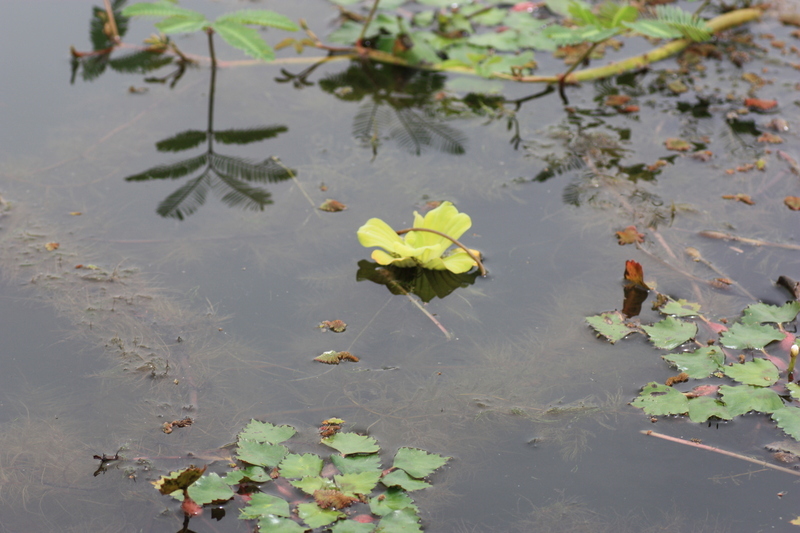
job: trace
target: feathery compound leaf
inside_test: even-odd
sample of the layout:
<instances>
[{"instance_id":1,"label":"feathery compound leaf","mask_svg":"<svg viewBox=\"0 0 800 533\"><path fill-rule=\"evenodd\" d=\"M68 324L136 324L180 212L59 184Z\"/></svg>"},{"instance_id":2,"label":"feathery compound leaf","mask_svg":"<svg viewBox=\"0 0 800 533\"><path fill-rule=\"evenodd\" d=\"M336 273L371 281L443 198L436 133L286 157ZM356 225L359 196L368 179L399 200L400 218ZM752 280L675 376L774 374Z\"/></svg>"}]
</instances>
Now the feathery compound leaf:
<instances>
[{"instance_id":1,"label":"feathery compound leaf","mask_svg":"<svg viewBox=\"0 0 800 533\"><path fill-rule=\"evenodd\" d=\"M195 11L179 7L173 3L165 0L155 3L139 3L128 6L122 10L122 15L129 17L134 16L165 17L180 16L188 18L195 18L198 16L205 18L203 15Z\"/></svg>"},{"instance_id":2,"label":"feathery compound leaf","mask_svg":"<svg viewBox=\"0 0 800 533\"><path fill-rule=\"evenodd\" d=\"M197 157L181 161L168 165L163 165L154 167L142 173L126 177L124 181L144 181L158 179L177 179L185 176L193 172L202 166L207 163L207 155L204 154Z\"/></svg>"},{"instance_id":3,"label":"feathery compound leaf","mask_svg":"<svg viewBox=\"0 0 800 533\"><path fill-rule=\"evenodd\" d=\"M692 14L675 6L669 5L657 5L656 10L657 20L665 23L677 30L684 36L694 41L701 42L710 39L711 35L711 31L705 22Z\"/></svg>"},{"instance_id":4,"label":"feathery compound leaf","mask_svg":"<svg viewBox=\"0 0 800 533\"><path fill-rule=\"evenodd\" d=\"M156 150L161 151L176 152L185 150L196 147L208 138L206 132L197 130L186 130L188 131L181 132L167 139L165 139L156 143Z\"/></svg>"},{"instance_id":5,"label":"feathery compound leaf","mask_svg":"<svg viewBox=\"0 0 800 533\"><path fill-rule=\"evenodd\" d=\"M201 14L197 13L196 16L191 17L179 16L171 16L155 24L155 27L164 34L189 33L201 30L209 25L208 20Z\"/></svg>"},{"instance_id":6,"label":"feathery compound leaf","mask_svg":"<svg viewBox=\"0 0 800 533\"><path fill-rule=\"evenodd\" d=\"M274 50L261 38L258 32L254 29L232 21L218 21L214 22L211 26L228 44L243 51L248 55L254 58L266 61L272 61L275 57Z\"/></svg>"},{"instance_id":7,"label":"feathery compound leaf","mask_svg":"<svg viewBox=\"0 0 800 533\"><path fill-rule=\"evenodd\" d=\"M253 24L267 27L271 27L288 31L298 31L299 27L286 16L267 10L242 10L224 14L216 19L215 23L220 21L229 22L233 22L241 24Z\"/></svg>"}]
</instances>

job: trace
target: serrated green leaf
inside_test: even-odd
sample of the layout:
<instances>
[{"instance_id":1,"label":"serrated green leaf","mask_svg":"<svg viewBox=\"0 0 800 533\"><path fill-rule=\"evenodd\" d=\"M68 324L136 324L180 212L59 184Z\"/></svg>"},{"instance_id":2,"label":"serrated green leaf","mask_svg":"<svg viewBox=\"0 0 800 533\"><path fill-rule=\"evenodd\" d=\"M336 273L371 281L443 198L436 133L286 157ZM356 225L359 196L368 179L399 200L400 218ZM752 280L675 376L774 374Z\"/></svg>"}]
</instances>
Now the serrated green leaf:
<instances>
[{"instance_id":1,"label":"serrated green leaf","mask_svg":"<svg viewBox=\"0 0 800 533\"><path fill-rule=\"evenodd\" d=\"M409 495L401 489L396 487L390 487L384 494L370 498L369 502L371 513L381 516L385 516L393 511L409 508L418 513L418 509Z\"/></svg>"},{"instance_id":2,"label":"serrated green leaf","mask_svg":"<svg viewBox=\"0 0 800 533\"><path fill-rule=\"evenodd\" d=\"M330 479L318 477L307 477L299 480L290 480L290 483L297 488L310 495L312 495L317 490L323 490L334 489L336 488L334 482Z\"/></svg>"},{"instance_id":3,"label":"serrated green leaf","mask_svg":"<svg viewBox=\"0 0 800 533\"><path fill-rule=\"evenodd\" d=\"M797 316L800 311L800 301L791 301L780 307L761 303L749 305L745 310L741 322L745 324L778 323L779 324L793 321Z\"/></svg>"},{"instance_id":4,"label":"serrated green leaf","mask_svg":"<svg viewBox=\"0 0 800 533\"><path fill-rule=\"evenodd\" d=\"M188 488L188 494L198 505L204 505L209 503L226 501L232 498L234 494L229 485L216 473L211 473L200 478Z\"/></svg>"},{"instance_id":5,"label":"serrated green leaf","mask_svg":"<svg viewBox=\"0 0 800 533\"><path fill-rule=\"evenodd\" d=\"M699 303L689 302L685 299L673 300L671 299L658 310L663 314L678 317L683 317L696 316L700 314L699 312L701 307Z\"/></svg>"},{"instance_id":6,"label":"serrated green leaf","mask_svg":"<svg viewBox=\"0 0 800 533\"><path fill-rule=\"evenodd\" d=\"M286 441L293 436L296 432L294 427L286 425L278 426L265 422L252 419L238 435L238 440L248 440L267 443L276 444Z\"/></svg>"},{"instance_id":7,"label":"serrated green leaf","mask_svg":"<svg viewBox=\"0 0 800 533\"><path fill-rule=\"evenodd\" d=\"M800 408L793 406L785 406L773 412L771 416L778 426L789 436L796 440L800 440Z\"/></svg>"},{"instance_id":8,"label":"serrated green leaf","mask_svg":"<svg viewBox=\"0 0 800 533\"><path fill-rule=\"evenodd\" d=\"M729 377L734 380L744 384L762 387L770 386L779 380L779 375L778 370L773 363L767 360L758 358L744 363L739 363L724 367L724 373Z\"/></svg>"},{"instance_id":9,"label":"serrated green leaf","mask_svg":"<svg viewBox=\"0 0 800 533\"><path fill-rule=\"evenodd\" d=\"M372 523L361 523L351 519L347 519L349 520L339 521L331 527L331 533L370 533L375 530L376 524Z\"/></svg>"},{"instance_id":10,"label":"serrated green leaf","mask_svg":"<svg viewBox=\"0 0 800 533\"><path fill-rule=\"evenodd\" d=\"M200 14L196 14L199 15L195 17L175 16L169 17L154 24L159 31L167 35L181 33L190 33L201 30L209 25L208 20Z\"/></svg>"},{"instance_id":11,"label":"serrated green leaf","mask_svg":"<svg viewBox=\"0 0 800 533\"><path fill-rule=\"evenodd\" d=\"M314 454L304 454L302 455L289 453L278 466L280 475L286 478L298 478L319 476L323 465L322 459Z\"/></svg>"},{"instance_id":12,"label":"serrated green leaf","mask_svg":"<svg viewBox=\"0 0 800 533\"><path fill-rule=\"evenodd\" d=\"M271 478L268 472L261 466L250 465L246 467L228 472L223 479L227 484L232 485L240 483L247 480L259 483L270 481Z\"/></svg>"},{"instance_id":13,"label":"serrated green leaf","mask_svg":"<svg viewBox=\"0 0 800 533\"><path fill-rule=\"evenodd\" d=\"M354 433L338 433L332 436L322 439L322 443L337 450L343 455L360 454L370 454L379 451L379 447L376 440L372 437L359 435Z\"/></svg>"},{"instance_id":14,"label":"serrated green leaf","mask_svg":"<svg viewBox=\"0 0 800 533\"><path fill-rule=\"evenodd\" d=\"M174 152L186 150L197 146L207 139L207 132L196 130L189 130L179 133L169 138L160 141L156 143L156 150L161 151Z\"/></svg>"},{"instance_id":15,"label":"serrated green leaf","mask_svg":"<svg viewBox=\"0 0 800 533\"><path fill-rule=\"evenodd\" d=\"M377 484L381 476L381 472L362 472L356 473L337 475L333 476L337 487L344 493L349 494L370 494Z\"/></svg>"},{"instance_id":16,"label":"serrated green leaf","mask_svg":"<svg viewBox=\"0 0 800 533\"><path fill-rule=\"evenodd\" d=\"M275 57L274 50L262 39L258 31L235 22L229 21L215 21L211 26L228 44L243 51L248 55L254 58L266 61L272 61Z\"/></svg>"},{"instance_id":17,"label":"serrated green leaf","mask_svg":"<svg viewBox=\"0 0 800 533\"><path fill-rule=\"evenodd\" d=\"M734 386L728 386L724 385L720 387L719 391L730 414L735 417L751 411L767 413L772 413L784 406L783 402L778 394L770 388L756 387L748 385Z\"/></svg>"},{"instance_id":18,"label":"serrated green leaf","mask_svg":"<svg viewBox=\"0 0 800 533\"><path fill-rule=\"evenodd\" d=\"M372 454L370 455L353 455L344 457L340 455L333 455L329 458L336 468L344 474L367 472L380 472L382 469L379 455Z\"/></svg>"},{"instance_id":19,"label":"serrated green leaf","mask_svg":"<svg viewBox=\"0 0 800 533\"><path fill-rule=\"evenodd\" d=\"M389 487L397 486L405 490L410 491L418 490L430 487L431 485L424 481L411 477L405 471L397 469L391 472L381 478L381 482L386 486Z\"/></svg>"},{"instance_id":20,"label":"serrated green leaf","mask_svg":"<svg viewBox=\"0 0 800 533\"><path fill-rule=\"evenodd\" d=\"M302 503L297 506L297 510L300 517L311 529L325 526L347 515L337 510L322 509L315 503Z\"/></svg>"},{"instance_id":21,"label":"serrated green leaf","mask_svg":"<svg viewBox=\"0 0 800 533\"><path fill-rule=\"evenodd\" d=\"M259 531L265 533L303 533L307 531L307 528L290 519L269 514L259 518Z\"/></svg>"},{"instance_id":22,"label":"serrated green leaf","mask_svg":"<svg viewBox=\"0 0 800 533\"><path fill-rule=\"evenodd\" d=\"M259 492L251 494L251 499L241 510L239 518L244 519L257 519L269 515L287 517L291 517L290 507L288 502L276 496Z\"/></svg>"},{"instance_id":23,"label":"serrated green leaf","mask_svg":"<svg viewBox=\"0 0 800 533\"><path fill-rule=\"evenodd\" d=\"M719 371L724 363L724 355L719 347L715 346L704 346L690 353L668 354L661 357L675 366L679 371L687 373L690 378L699 379L707 377L713 373Z\"/></svg>"},{"instance_id":24,"label":"serrated green leaf","mask_svg":"<svg viewBox=\"0 0 800 533\"><path fill-rule=\"evenodd\" d=\"M136 16L159 17L181 16L191 18L203 15L195 11L180 7L173 3L165 0L154 3L146 3L146 2L134 4L126 7L122 10L122 15L128 17Z\"/></svg>"},{"instance_id":25,"label":"serrated green leaf","mask_svg":"<svg viewBox=\"0 0 800 533\"><path fill-rule=\"evenodd\" d=\"M504 31L502 32L492 32L474 35L467 38L467 42L472 45L476 46L492 48L496 50L509 52L518 50L517 35L515 31Z\"/></svg>"},{"instance_id":26,"label":"serrated green leaf","mask_svg":"<svg viewBox=\"0 0 800 533\"><path fill-rule=\"evenodd\" d=\"M238 443L237 458L242 461L248 463L272 468L277 466L283 459L288 452L286 446L270 444L247 440L240 440Z\"/></svg>"},{"instance_id":27,"label":"serrated green leaf","mask_svg":"<svg viewBox=\"0 0 800 533\"><path fill-rule=\"evenodd\" d=\"M673 39L682 37L682 33L672 26L664 22L652 19L647 19L624 23L625 26L642 35L659 39Z\"/></svg>"},{"instance_id":28,"label":"serrated green leaf","mask_svg":"<svg viewBox=\"0 0 800 533\"><path fill-rule=\"evenodd\" d=\"M733 418L726 406L720 401L709 396L700 396L689 401L688 415L693 422L699 423L706 422L709 418L714 417L724 420L730 420Z\"/></svg>"},{"instance_id":29,"label":"serrated green leaf","mask_svg":"<svg viewBox=\"0 0 800 533\"><path fill-rule=\"evenodd\" d=\"M599 315L585 318L589 325L596 330L598 334L604 337L613 344L636 330L624 323L624 316L618 311L602 313Z\"/></svg>"},{"instance_id":30,"label":"serrated green leaf","mask_svg":"<svg viewBox=\"0 0 800 533\"><path fill-rule=\"evenodd\" d=\"M411 476L417 478L423 478L429 475L442 466L451 458L445 457L418 449L405 447L399 449L395 456L393 466L406 471Z\"/></svg>"},{"instance_id":31,"label":"serrated green leaf","mask_svg":"<svg viewBox=\"0 0 800 533\"><path fill-rule=\"evenodd\" d=\"M781 340L785 336L773 327L767 325L753 324L746 324L734 323L728 331L722 333L720 341L725 347L736 349L761 349L771 342Z\"/></svg>"},{"instance_id":32,"label":"serrated green leaf","mask_svg":"<svg viewBox=\"0 0 800 533\"><path fill-rule=\"evenodd\" d=\"M787 383L786 386L790 393L792 399L795 400L800 400L800 385L799 385L795 383Z\"/></svg>"},{"instance_id":33,"label":"serrated green leaf","mask_svg":"<svg viewBox=\"0 0 800 533\"><path fill-rule=\"evenodd\" d=\"M663 320L650 326L642 326L649 336L654 345L659 348L666 349L672 349L686 342L695 336L697 332L697 325L691 322L685 322L669 316Z\"/></svg>"},{"instance_id":34,"label":"serrated green leaf","mask_svg":"<svg viewBox=\"0 0 800 533\"><path fill-rule=\"evenodd\" d=\"M646 414L659 416L662 415L675 415L687 413L689 408L689 400L680 392L671 387L653 382L651 382L643 388L639 396L631 403L634 407L641 408Z\"/></svg>"},{"instance_id":35,"label":"serrated green leaf","mask_svg":"<svg viewBox=\"0 0 800 533\"><path fill-rule=\"evenodd\" d=\"M393 511L382 517L378 525L377 531L383 533L408 533L421 532L422 530L419 524L419 517L413 509L407 508Z\"/></svg>"},{"instance_id":36,"label":"serrated green leaf","mask_svg":"<svg viewBox=\"0 0 800 533\"><path fill-rule=\"evenodd\" d=\"M284 15L268 10L240 10L224 14L217 18L215 23L220 21L227 22L232 22L242 24L252 24L266 27L270 27L293 32L300 29L293 21Z\"/></svg>"}]
</instances>

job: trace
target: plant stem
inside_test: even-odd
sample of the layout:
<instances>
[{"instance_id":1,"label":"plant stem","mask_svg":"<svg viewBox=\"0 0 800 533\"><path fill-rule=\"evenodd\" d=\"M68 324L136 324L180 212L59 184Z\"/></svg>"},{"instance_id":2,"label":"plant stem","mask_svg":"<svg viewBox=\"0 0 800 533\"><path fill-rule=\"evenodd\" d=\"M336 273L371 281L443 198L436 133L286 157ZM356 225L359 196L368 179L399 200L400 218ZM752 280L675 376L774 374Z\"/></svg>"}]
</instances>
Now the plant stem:
<instances>
[{"instance_id":1,"label":"plant stem","mask_svg":"<svg viewBox=\"0 0 800 533\"><path fill-rule=\"evenodd\" d=\"M443 237L449 240L454 244L464 250L469 256L478 266L483 277L487 276L487 272L479 257L476 257L476 255L464 245L448 235L433 229L425 228L406 228L408 229L398 230L395 232L400 235L413 231L420 231L432 233Z\"/></svg>"},{"instance_id":2,"label":"plant stem","mask_svg":"<svg viewBox=\"0 0 800 533\"><path fill-rule=\"evenodd\" d=\"M356 42L357 46L361 46L362 40L364 39L367 29L369 25L372 21L377 10L380 0L375 0L373 5L371 9L363 26L358 39Z\"/></svg>"},{"instance_id":3,"label":"plant stem","mask_svg":"<svg viewBox=\"0 0 800 533\"><path fill-rule=\"evenodd\" d=\"M213 29L209 27L205 30L208 36L209 49L212 67L216 68L217 64L213 42L213 33L214 33Z\"/></svg>"},{"instance_id":4,"label":"plant stem","mask_svg":"<svg viewBox=\"0 0 800 533\"><path fill-rule=\"evenodd\" d=\"M800 245L776 243L749 238L741 237L726 233L714 231L702 231L698 234L704 237L725 240L729 240L743 243L758 247L759 246L769 246L794 250L800 250Z\"/></svg>"},{"instance_id":5,"label":"plant stem","mask_svg":"<svg viewBox=\"0 0 800 533\"><path fill-rule=\"evenodd\" d=\"M112 41L116 43L120 43L120 38L114 15L114 12L110 0L104 0L104 5L110 27L112 34Z\"/></svg>"},{"instance_id":6,"label":"plant stem","mask_svg":"<svg viewBox=\"0 0 800 533\"><path fill-rule=\"evenodd\" d=\"M568 105L568 99L567 99L564 91L566 78L580 65L589 58L592 52L604 41L594 42L581 57L576 60L565 73L559 76L559 94L564 105Z\"/></svg>"},{"instance_id":7,"label":"plant stem","mask_svg":"<svg viewBox=\"0 0 800 533\"><path fill-rule=\"evenodd\" d=\"M297 179L293 171L287 167L281 162L279 158L272 155L270 159L286 171L314 210L318 217L322 217L317 210L315 204L302 185Z\"/></svg>"}]
</instances>

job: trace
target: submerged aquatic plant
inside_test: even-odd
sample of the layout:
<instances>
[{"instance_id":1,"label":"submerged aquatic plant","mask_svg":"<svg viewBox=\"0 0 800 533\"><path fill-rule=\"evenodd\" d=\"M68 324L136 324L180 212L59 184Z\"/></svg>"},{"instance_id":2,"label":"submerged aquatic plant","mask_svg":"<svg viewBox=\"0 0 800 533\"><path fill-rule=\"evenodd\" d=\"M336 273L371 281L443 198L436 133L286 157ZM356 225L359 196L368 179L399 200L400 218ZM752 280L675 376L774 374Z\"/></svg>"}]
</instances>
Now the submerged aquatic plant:
<instances>
[{"instance_id":1,"label":"submerged aquatic plant","mask_svg":"<svg viewBox=\"0 0 800 533\"><path fill-rule=\"evenodd\" d=\"M381 219L373 218L357 230L359 242L366 247L379 247L384 250L373 250L371 258L381 265L392 265L400 267L418 267L434 270L448 270L456 274L465 273L477 265L481 270L481 274L485 276L485 270L480 260L480 252L466 248L457 239L471 227L471 218L464 213L460 213L450 202L446 201L422 217L418 212L414 213L415 220L412 228L396 231ZM453 243L460 248L446 254Z\"/></svg>"}]
</instances>

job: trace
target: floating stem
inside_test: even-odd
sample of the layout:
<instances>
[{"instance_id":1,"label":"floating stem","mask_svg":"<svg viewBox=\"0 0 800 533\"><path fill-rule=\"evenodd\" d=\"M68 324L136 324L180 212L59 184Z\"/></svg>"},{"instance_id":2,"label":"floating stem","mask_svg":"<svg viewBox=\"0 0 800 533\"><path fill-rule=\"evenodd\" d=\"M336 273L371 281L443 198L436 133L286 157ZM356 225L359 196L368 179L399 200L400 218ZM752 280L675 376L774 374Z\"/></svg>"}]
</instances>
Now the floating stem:
<instances>
[{"instance_id":1,"label":"floating stem","mask_svg":"<svg viewBox=\"0 0 800 533\"><path fill-rule=\"evenodd\" d=\"M408 229L396 230L397 235L402 235L411 231L420 231L432 233L443 237L449 240L454 244L464 250L477 264L483 277L487 276L487 272L479 257L478 257L468 248L457 240L444 233L428 228L406 228Z\"/></svg>"}]
</instances>

